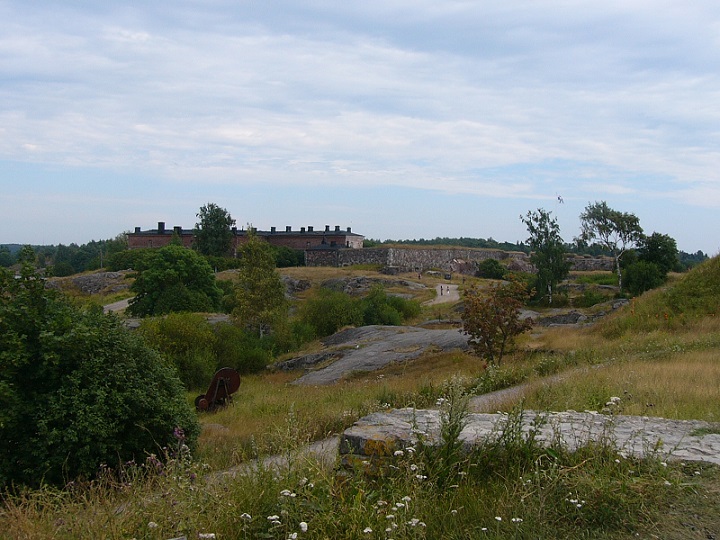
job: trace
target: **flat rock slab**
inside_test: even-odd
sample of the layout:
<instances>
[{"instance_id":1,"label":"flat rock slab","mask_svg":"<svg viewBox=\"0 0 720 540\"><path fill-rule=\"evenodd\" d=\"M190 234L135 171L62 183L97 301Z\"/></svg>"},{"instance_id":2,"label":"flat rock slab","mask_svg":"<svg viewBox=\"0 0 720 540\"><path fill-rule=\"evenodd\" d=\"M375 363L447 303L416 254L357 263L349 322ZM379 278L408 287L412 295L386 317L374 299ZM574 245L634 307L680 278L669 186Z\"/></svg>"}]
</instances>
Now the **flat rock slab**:
<instances>
[{"instance_id":1,"label":"flat rock slab","mask_svg":"<svg viewBox=\"0 0 720 540\"><path fill-rule=\"evenodd\" d=\"M437 330L406 326L367 326L361 328L348 330L327 338L324 342L326 346L325 352L331 351L334 361L329 365L306 374L296 380L294 384L311 385L322 385L331 384L354 372L372 372L393 363L407 361L418 357L430 348L439 351L468 348L467 336L457 329ZM297 362L303 359L292 359Z\"/></svg>"},{"instance_id":2,"label":"flat rock slab","mask_svg":"<svg viewBox=\"0 0 720 540\"><path fill-rule=\"evenodd\" d=\"M559 442L571 451L591 441L612 443L622 455L641 457L655 455L667 460L692 461L720 464L720 425L701 421L680 421L660 418L573 412L543 413L524 411L521 421L521 430L526 437L533 429L538 443L547 446ZM371 457L390 457L396 451L417 444L419 436L428 444L438 444L440 440L440 410L419 410L406 408L372 414L361 419L341 435L339 451L344 462ZM509 416L504 414L469 414L460 438L466 451L496 439L508 424Z\"/></svg>"}]
</instances>

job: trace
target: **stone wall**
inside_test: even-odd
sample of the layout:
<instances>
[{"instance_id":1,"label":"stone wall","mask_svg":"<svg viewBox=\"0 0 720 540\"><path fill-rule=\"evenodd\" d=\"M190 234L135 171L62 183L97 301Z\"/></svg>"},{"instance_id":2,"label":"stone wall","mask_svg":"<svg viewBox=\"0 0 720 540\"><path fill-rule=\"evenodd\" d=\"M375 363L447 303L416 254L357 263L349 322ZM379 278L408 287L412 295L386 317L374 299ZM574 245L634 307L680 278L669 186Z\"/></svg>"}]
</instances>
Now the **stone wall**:
<instances>
[{"instance_id":1,"label":"stone wall","mask_svg":"<svg viewBox=\"0 0 720 540\"><path fill-rule=\"evenodd\" d=\"M526 253L489 249L437 248L366 248L353 250L346 249L326 250L306 250L306 266L347 266L369 264L395 268L402 272L416 272L428 270L438 270L446 272L474 275L480 263L488 258L504 262L511 270L533 271ZM612 259L608 258L593 259L581 257L571 257L572 270L584 271L595 270L612 270Z\"/></svg>"}]
</instances>

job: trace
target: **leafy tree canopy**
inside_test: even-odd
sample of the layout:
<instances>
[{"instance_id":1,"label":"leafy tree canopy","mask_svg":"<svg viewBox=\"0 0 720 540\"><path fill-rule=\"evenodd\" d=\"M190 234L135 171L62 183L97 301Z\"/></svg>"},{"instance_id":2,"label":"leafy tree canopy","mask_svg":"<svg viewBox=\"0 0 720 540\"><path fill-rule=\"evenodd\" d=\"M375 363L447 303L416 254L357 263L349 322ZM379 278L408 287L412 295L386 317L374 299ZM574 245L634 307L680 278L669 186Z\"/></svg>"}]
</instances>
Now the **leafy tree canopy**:
<instances>
[{"instance_id":1,"label":"leafy tree canopy","mask_svg":"<svg viewBox=\"0 0 720 540\"><path fill-rule=\"evenodd\" d=\"M287 303L285 296L285 286L275 266L275 253L271 245L257 237L249 226L248 230L247 241L238 249L239 265L236 283L236 301L233 317L238 324L262 336L273 324L287 315L286 311Z\"/></svg>"},{"instance_id":2,"label":"leafy tree canopy","mask_svg":"<svg viewBox=\"0 0 720 540\"><path fill-rule=\"evenodd\" d=\"M170 245L160 249L149 251L141 260L137 261L139 273L130 290L137 294L130 302L128 310L130 314L137 316L166 314L172 312L210 312L218 309L222 293L221 289L217 286L213 270L202 256L191 250L175 245Z\"/></svg>"},{"instance_id":3,"label":"leafy tree canopy","mask_svg":"<svg viewBox=\"0 0 720 540\"><path fill-rule=\"evenodd\" d=\"M199 433L199 426L194 413L188 406L181 383L157 353L145 345L141 338L125 329L116 317L103 314L100 308L84 310L72 305L57 292L45 289L43 280L26 263L19 280L0 269L0 486L8 487L10 483L38 486L42 483L61 485L75 477L93 477L103 463L111 467L129 460L141 460L173 441L174 427L183 428L189 444L193 445Z\"/></svg>"},{"instance_id":4,"label":"leafy tree canopy","mask_svg":"<svg viewBox=\"0 0 720 540\"><path fill-rule=\"evenodd\" d=\"M200 220L196 224L194 229L195 241L195 247L201 254L209 256L228 256L232 243L233 235L232 228L235 224L235 220L231 216L227 210L213 203L208 203L202 206L196 216Z\"/></svg>"},{"instance_id":5,"label":"leafy tree canopy","mask_svg":"<svg viewBox=\"0 0 720 540\"><path fill-rule=\"evenodd\" d=\"M654 232L652 235L644 237L640 240L637 251L639 260L655 264L664 275L671 271L678 270L680 266L678 256L678 251L676 241L671 237L667 235Z\"/></svg>"},{"instance_id":6,"label":"leafy tree canopy","mask_svg":"<svg viewBox=\"0 0 720 540\"><path fill-rule=\"evenodd\" d=\"M535 288L540 297L547 295L548 303L552 304L553 294L558 283L568 276L570 264L565 255L566 251L559 230L559 226L556 219L551 217L551 213L541 208L533 212L528 212L526 216L520 216L521 221L526 225L529 235L527 242L532 249L530 260L537 270Z\"/></svg>"},{"instance_id":7,"label":"leafy tree canopy","mask_svg":"<svg viewBox=\"0 0 720 540\"><path fill-rule=\"evenodd\" d=\"M506 284L490 288L489 291L472 288L465 291L463 301L464 308L462 315L464 333L469 335L469 344L478 355L484 358L492 365L499 365L508 347L512 345L515 337L531 328L533 323L531 319L520 319L520 309L530 296L523 282L512 281Z\"/></svg>"},{"instance_id":8,"label":"leafy tree canopy","mask_svg":"<svg viewBox=\"0 0 720 540\"><path fill-rule=\"evenodd\" d=\"M622 289L622 277L620 261L626 250L636 245L643 237L643 231L639 223L639 219L633 214L620 212L610 208L605 201L589 204L580 216L581 222L581 233L577 240L582 243L597 242L607 249L614 259L620 288Z\"/></svg>"}]
</instances>

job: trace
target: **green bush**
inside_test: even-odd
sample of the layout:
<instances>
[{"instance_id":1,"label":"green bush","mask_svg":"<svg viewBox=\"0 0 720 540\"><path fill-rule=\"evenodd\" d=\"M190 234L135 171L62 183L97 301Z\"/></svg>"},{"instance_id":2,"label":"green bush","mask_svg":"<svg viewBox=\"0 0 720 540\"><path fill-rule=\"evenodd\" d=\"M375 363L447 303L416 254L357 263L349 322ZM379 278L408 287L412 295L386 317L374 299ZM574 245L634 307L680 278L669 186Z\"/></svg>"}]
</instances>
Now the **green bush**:
<instances>
[{"instance_id":1,"label":"green bush","mask_svg":"<svg viewBox=\"0 0 720 540\"><path fill-rule=\"evenodd\" d=\"M366 325L398 325L402 324L404 317L402 312L406 310L409 312L413 310L409 301L399 297L388 296L382 287L376 285L366 297L361 300L361 307L363 315L363 323ZM396 308L397 305L400 309Z\"/></svg>"},{"instance_id":2,"label":"green bush","mask_svg":"<svg viewBox=\"0 0 720 540\"><path fill-rule=\"evenodd\" d=\"M135 459L141 460L173 442L174 427L183 428L188 445L193 448L199 433L199 423L187 403L181 382L155 351L146 346L140 337L128 331L116 317L103 314L100 308L84 310L72 305L55 291L45 290L43 281L26 268L21 279L15 279L6 272L0 273L0 486L7 487L11 484L37 486L44 483L58 485L79 477L91 478L104 463L111 467Z\"/></svg>"},{"instance_id":3,"label":"green bush","mask_svg":"<svg viewBox=\"0 0 720 540\"><path fill-rule=\"evenodd\" d=\"M479 264L476 276L487 279L504 279L506 273L506 269L500 262L495 259L486 259Z\"/></svg>"},{"instance_id":4,"label":"green bush","mask_svg":"<svg viewBox=\"0 0 720 540\"><path fill-rule=\"evenodd\" d=\"M163 248L152 251L137 268L140 273L130 289L137 295L130 302L128 312L134 316L158 315L174 312L213 312L219 307L222 291L216 286L216 280L211 267L203 257L192 250L176 245L169 245Z\"/></svg>"},{"instance_id":5,"label":"green bush","mask_svg":"<svg viewBox=\"0 0 720 540\"><path fill-rule=\"evenodd\" d=\"M243 374L258 372L264 369L270 362L272 357L269 351L264 349L260 338L234 325L226 323L220 323L215 326L214 330L215 338L214 353L218 367L230 366Z\"/></svg>"},{"instance_id":6,"label":"green bush","mask_svg":"<svg viewBox=\"0 0 720 540\"><path fill-rule=\"evenodd\" d=\"M179 377L188 389L196 389L206 387L218 367L215 352L215 334L211 325L201 315L188 313L181 314L175 313L159 318L147 319L143 321L138 331L145 339L148 344L160 351L175 369Z\"/></svg>"},{"instance_id":7,"label":"green bush","mask_svg":"<svg viewBox=\"0 0 720 540\"><path fill-rule=\"evenodd\" d=\"M664 283L665 277L659 267L654 263L640 260L624 268L623 283L626 289L633 295L639 295L646 291L656 288Z\"/></svg>"},{"instance_id":8,"label":"green bush","mask_svg":"<svg viewBox=\"0 0 720 540\"><path fill-rule=\"evenodd\" d=\"M363 315L357 300L344 293L321 288L301 306L299 313L300 320L309 325L313 330L316 337L321 337L331 335L344 326L350 325L357 326L361 325L363 321Z\"/></svg>"},{"instance_id":9,"label":"green bush","mask_svg":"<svg viewBox=\"0 0 720 540\"><path fill-rule=\"evenodd\" d=\"M72 275L76 273L72 265L66 262L60 262L52 266L51 271L52 275L56 277L64 277Z\"/></svg>"},{"instance_id":10,"label":"green bush","mask_svg":"<svg viewBox=\"0 0 720 540\"><path fill-rule=\"evenodd\" d=\"M597 290L591 289L586 289L581 296L577 297L572 300L573 307L587 308L603 302L607 300L608 296L604 294Z\"/></svg>"},{"instance_id":11,"label":"green bush","mask_svg":"<svg viewBox=\"0 0 720 540\"><path fill-rule=\"evenodd\" d=\"M130 269L136 270L143 267L147 258L150 257L154 250L149 248L138 249L126 250L114 253L107 258L106 268L111 271L118 271Z\"/></svg>"}]
</instances>

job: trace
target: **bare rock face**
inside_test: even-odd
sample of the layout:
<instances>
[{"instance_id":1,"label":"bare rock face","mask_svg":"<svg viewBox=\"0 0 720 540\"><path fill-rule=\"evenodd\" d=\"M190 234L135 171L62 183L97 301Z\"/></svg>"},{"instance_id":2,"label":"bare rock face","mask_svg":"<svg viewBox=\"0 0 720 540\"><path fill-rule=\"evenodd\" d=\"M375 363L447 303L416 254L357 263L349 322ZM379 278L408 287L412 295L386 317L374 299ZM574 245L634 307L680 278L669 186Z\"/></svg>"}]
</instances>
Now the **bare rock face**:
<instances>
[{"instance_id":1,"label":"bare rock face","mask_svg":"<svg viewBox=\"0 0 720 540\"><path fill-rule=\"evenodd\" d=\"M720 426L701 421L682 421L659 418L600 414L591 412L579 413L574 411L547 413L525 411L518 419L502 414L469 414L460 436L463 448L467 451L497 439L508 426L519 427L523 437L533 436L539 445L550 446L558 442L571 451L589 442L605 442L616 447L620 456L647 457L651 454L669 460L696 461L720 465ZM425 444L436 445L441 442L440 433L441 419L439 410L419 410L406 408L372 414L361 419L343 433L340 442L340 453L344 464L354 464L372 458L390 458L423 440Z\"/></svg>"},{"instance_id":2,"label":"bare rock face","mask_svg":"<svg viewBox=\"0 0 720 540\"><path fill-rule=\"evenodd\" d=\"M286 290L286 295L290 297L299 292L305 291L311 287L311 282L306 279L297 279L290 277L286 276L282 276L282 280L285 286Z\"/></svg>"},{"instance_id":3,"label":"bare rock face","mask_svg":"<svg viewBox=\"0 0 720 540\"><path fill-rule=\"evenodd\" d=\"M324 351L292 359L274 366L274 368L288 370L301 368L310 369L320 363L324 364L321 368L312 370L296 380L294 384L307 385L321 385L332 384L353 373L375 371L390 364L412 360L429 350L437 351L464 350L468 349L467 336L457 329L444 330L426 329L408 326L390 326L372 325L341 331L323 340Z\"/></svg>"},{"instance_id":4,"label":"bare rock face","mask_svg":"<svg viewBox=\"0 0 720 540\"><path fill-rule=\"evenodd\" d=\"M94 272L96 273L87 274L65 278L60 278L52 279L47 282L47 286L51 288L62 289L71 288L87 295L97 294L101 292L110 293L118 292L129 289L130 283L126 280L127 272Z\"/></svg>"}]
</instances>

